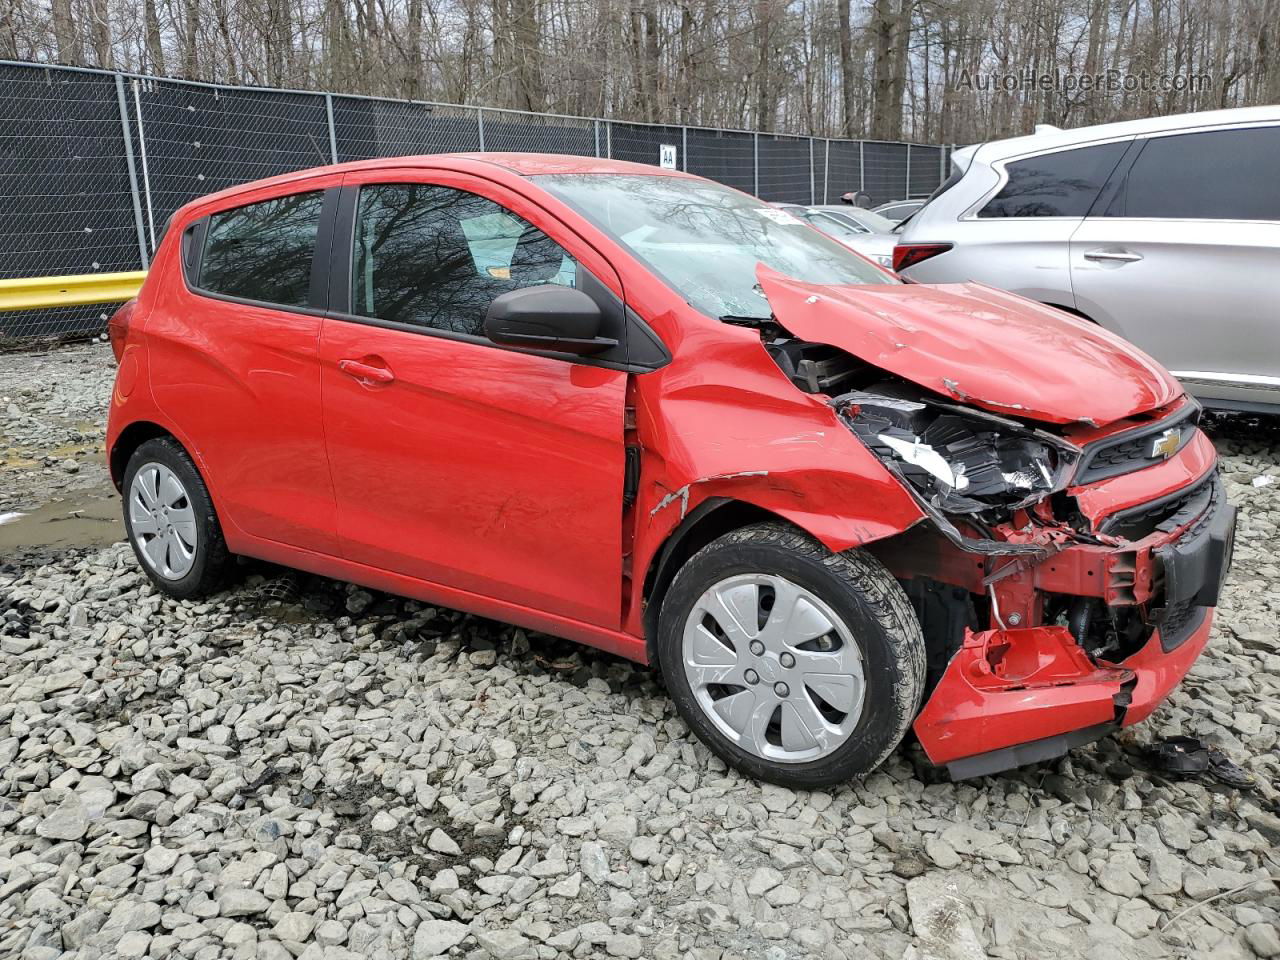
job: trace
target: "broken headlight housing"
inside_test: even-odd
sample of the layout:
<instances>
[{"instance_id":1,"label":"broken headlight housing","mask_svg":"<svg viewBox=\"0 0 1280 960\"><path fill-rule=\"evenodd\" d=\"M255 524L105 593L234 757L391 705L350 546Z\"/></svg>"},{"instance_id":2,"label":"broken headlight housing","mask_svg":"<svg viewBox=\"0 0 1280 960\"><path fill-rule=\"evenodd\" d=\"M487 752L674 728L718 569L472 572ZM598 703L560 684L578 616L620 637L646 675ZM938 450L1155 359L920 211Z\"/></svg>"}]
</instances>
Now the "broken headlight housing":
<instances>
[{"instance_id":1,"label":"broken headlight housing","mask_svg":"<svg viewBox=\"0 0 1280 960\"><path fill-rule=\"evenodd\" d=\"M855 391L837 398L837 410L856 435L888 466L932 506L944 513L1001 516L1039 501L1065 486L1078 452L1071 444L1009 419L943 403Z\"/></svg>"}]
</instances>

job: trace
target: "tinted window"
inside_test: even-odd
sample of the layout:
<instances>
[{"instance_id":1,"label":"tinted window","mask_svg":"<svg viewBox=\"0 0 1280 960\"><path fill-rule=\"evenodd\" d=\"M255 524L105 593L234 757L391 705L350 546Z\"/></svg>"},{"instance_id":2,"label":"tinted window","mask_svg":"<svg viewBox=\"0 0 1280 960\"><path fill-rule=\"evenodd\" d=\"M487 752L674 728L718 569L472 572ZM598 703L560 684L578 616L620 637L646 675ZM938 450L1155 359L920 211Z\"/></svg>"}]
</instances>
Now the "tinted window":
<instances>
[{"instance_id":1,"label":"tinted window","mask_svg":"<svg viewBox=\"0 0 1280 960\"><path fill-rule=\"evenodd\" d=\"M1185 134L1151 139L1145 145L1129 171L1124 185L1106 215L1151 218L1280 220L1280 181L1275 170L1280 153L1280 127L1271 127Z\"/></svg>"},{"instance_id":2,"label":"tinted window","mask_svg":"<svg viewBox=\"0 0 1280 960\"><path fill-rule=\"evenodd\" d=\"M979 217L1084 217L1126 148L1128 143L1120 142L1056 152L1009 163L1006 167L1008 179L1004 187L979 213Z\"/></svg>"},{"instance_id":3,"label":"tinted window","mask_svg":"<svg viewBox=\"0 0 1280 960\"><path fill-rule=\"evenodd\" d=\"M212 215L210 219L199 276L199 287L209 291L247 299L292 306L307 306L312 262L324 194L318 191L268 200Z\"/></svg>"},{"instance_id":4,"label":"tinted window","mask_svg":"<svg viewBox=\"0 0 1280 960\"><path fill-rule=\"evenodd\" d=\"M576 286L576 264L551 238L489 199L450 188L424 184L390 184L364 187L360 194L352 272L352 312L360 315L482 337L485 310L496 296L511 290L548 283Z\"/></svg>"}]
</instances>

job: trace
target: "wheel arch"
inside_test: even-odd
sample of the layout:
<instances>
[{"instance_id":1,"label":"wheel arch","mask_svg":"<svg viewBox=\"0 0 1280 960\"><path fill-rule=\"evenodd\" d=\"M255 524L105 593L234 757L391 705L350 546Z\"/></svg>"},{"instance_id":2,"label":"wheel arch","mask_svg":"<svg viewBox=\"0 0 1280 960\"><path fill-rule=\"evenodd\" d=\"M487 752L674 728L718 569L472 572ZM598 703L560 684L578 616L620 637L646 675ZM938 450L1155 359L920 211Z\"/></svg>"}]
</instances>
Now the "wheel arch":
<instances>
[{"instance_id":1,"label":"wheel arch","mask_svg":"<svg viewBox=\"0 0 1280 960\"><path fill-rule=\"evenodd\" d=\"M790 519L747 501L724 497L708 497L690 511L664 541L647 569L643 587L645 605L643 619L647 659L652 664L657 664L655 644L659 616L663 599L677 573L687 560L708 544L731 531L756 523L769 521L787 525L810 535Z\"/></svg>"},{"instance_id":2,"label":"wheel arch","mask_svg":"<svg viewBox=\"0 0 1280 960\"><path fill-rule=\"evenodd\" d=\"M131 456L141 445L149 440L166 437L172 439L185 449L185 445L169 430L157 423L150 421L140 420L131 423L122 430L114 442L108 456L109 474L118 493L122 491L124 472Z\"/></svg>"}]
</instances>

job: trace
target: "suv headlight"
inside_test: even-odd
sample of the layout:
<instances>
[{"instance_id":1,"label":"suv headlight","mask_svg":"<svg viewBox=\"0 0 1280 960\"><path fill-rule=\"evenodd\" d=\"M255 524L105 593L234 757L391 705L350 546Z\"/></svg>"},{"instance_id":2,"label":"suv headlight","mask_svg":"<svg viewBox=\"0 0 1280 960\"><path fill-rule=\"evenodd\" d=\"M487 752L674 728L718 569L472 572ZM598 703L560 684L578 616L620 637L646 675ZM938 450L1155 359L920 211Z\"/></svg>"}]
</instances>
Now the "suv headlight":
<instances>
[{"instance_id":1,"label":"suv headlight","mask_svg":"<svg viewBox=\"0 0 1280 960\"><path fill-rule=\"evenodd\" d=\"M991 510L1005 513L1040 500L1065 486L1077 454L1072 445L1008 419L942 404L864 393L851 393L837 399L839 413L856 435L892 470L937 509L950 513L980 514Z\"/></svg>"}]
</instances>

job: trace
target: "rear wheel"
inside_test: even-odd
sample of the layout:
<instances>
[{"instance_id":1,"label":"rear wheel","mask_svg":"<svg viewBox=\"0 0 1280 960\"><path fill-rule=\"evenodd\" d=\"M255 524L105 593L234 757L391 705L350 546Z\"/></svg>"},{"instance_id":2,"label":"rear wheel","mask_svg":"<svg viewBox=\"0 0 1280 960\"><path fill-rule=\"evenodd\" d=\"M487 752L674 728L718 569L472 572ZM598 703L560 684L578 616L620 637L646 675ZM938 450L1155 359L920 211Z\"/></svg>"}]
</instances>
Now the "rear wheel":
<instances>
[{"instance_id":1,"label":"rear wheel","mask_svg":"<svg viewBox=\"0 0 1280 960\"><path fill-rule=\"evenodd\" d=\"M918 710L924 685L925 650L919 622L898 583L875 558L855 550L835 555L808 536L780 523L748 526L721 537L694 555L677 575L662 604L657 647L659 663L678 710L697 735L724 760L751 776L788 786L810 788L839 782L873 771L901 740Z\"/></svg>"},{"instance_id":2,"label":"rear wheel","mask_svg":"<svg viewBox=\"0 0 1280 960\"><path fill-rule=\"evenodd\" d=\"M216 591L224 581L230 559L208 490L186 451L172 438L156 438L141 444L128 461L124 477L124 522L130 543L145 572L162 591L176 598L192 598Z\"/></svg>"}]
</instances>

